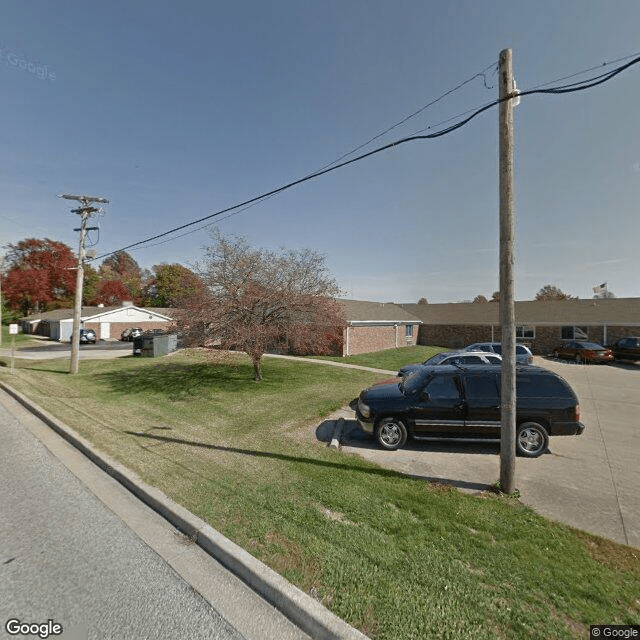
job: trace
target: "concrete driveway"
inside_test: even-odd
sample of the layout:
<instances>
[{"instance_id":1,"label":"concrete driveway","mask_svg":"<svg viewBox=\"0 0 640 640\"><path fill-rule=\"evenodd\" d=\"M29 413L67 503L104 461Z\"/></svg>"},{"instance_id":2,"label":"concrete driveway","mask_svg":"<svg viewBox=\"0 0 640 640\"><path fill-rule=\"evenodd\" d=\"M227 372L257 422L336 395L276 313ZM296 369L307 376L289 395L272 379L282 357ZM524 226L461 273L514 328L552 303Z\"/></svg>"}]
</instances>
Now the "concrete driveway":
<instances>
[{"instance_id":1,"label":"concrete driveway","mask_svg":"<svg viewBox=\"0 0 640 640\"><path fill-rule=\"evenodd\" d=\"M522 502L533 507L540 514L625 544L640 548L640 364L604 365L578 365L536 357L536 363L560 374L570 383L579 397L585 431L581 436L556 437L550 439L550 452L536 459L516 458L516 486L520 492ZM469 444L446 442L423 443L409 442L407 448L394 452L381 451L371 437L358 428L352 411L344 410L341 415L347 420L341 442L344 450L356 453L381 465L409 475L452 485L467 491L484 491L499 479L500 461L498 444Z\"/></svg>"}]
</instances>

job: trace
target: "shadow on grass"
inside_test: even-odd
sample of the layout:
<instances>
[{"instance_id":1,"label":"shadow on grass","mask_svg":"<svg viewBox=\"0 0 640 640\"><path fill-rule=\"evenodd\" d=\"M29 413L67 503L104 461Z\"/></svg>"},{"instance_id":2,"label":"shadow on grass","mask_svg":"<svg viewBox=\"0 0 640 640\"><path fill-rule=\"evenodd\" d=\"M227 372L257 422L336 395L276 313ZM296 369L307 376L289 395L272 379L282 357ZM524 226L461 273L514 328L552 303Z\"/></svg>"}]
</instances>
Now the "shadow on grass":
<instances>
[{"instance_id":1,"label":"shadow on grass","mask_svg":"<svg viewBox=\"0 0 640 640\"><path fill-rule=\"evenodd\" d=\"M169 362L150 366L141 366L96 373L95 378L117 392L133 394L162 394L173 400L187 399L204 395L214 391L231 392L235 393L256 389L256 383L253 379L253 369L251 363L239 361L221 364L208 362L190 363ZM276 371L269 371L269 377L259 383L261 389L267 389L274 384L282 385L282 376Z\"/></svg>"},{"instance_id":2,"label":"shadow on grass","mask_svg":"<svg viewBox=\"0 0 640 640\"><path fill-rule=\"evenodd\" d=\"M286 462L311 464L328 468L337 469L348 471L360 471L364 473L386 477L402 477L403 474L390 470L371 468L367 468L334 462L311 458L292 456L284 454L216 445L195 441L184 440L184 439L139 432L129 431L123 432L138 437L151 439L168 443L173 443L219 451L236 453L253 457L257 457L268 458ZM416 475L414 479L424 479Z\"/></svg>"}]
</instances>

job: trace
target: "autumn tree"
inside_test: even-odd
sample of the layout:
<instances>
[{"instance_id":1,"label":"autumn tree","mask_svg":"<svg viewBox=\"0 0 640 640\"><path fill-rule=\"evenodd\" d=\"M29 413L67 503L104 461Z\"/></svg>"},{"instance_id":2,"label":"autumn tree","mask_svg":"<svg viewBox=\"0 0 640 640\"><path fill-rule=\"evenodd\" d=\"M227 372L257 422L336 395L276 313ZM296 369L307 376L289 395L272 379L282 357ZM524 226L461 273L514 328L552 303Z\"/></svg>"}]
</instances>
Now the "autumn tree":
<instances>
[{"instance_id":1,"label":"autumn tree","mask_svg":"<svg viewBox=\"0 0 640 640\"><path fill-rule=\"evenodd\" d=\"M557 287L550 284L547 284L539 290L534 299L540 301L544 301L567 300L576 299L575 297L565 293Z\"/></svg>"},{"instance_id":2,"label":"autumn tree","mask_svg":"<svg viewBox=\"0 0 640 640\"><path fill-rule=\"evenodd\" d=\"M152 269L153 273L145 288L145 296L146 304L155 307L179 307L184 299L204 294L205 288L203 281L195 272L180 264L176 263L155 265Z\"/></svg>"},{"instance_id":3,"label":"autumn tree","mask_svg":"<svg viewBox=\"0 0 640 640\"><path fill-rule=\"evenodd\" d=\"M185 304L179 322L185 332L186 344L217 344L220 348L244 351L252 360L255 380L262 379L261 360L264 353L273 350L286 350L305 353L328 353L341 335L345 320L343 307L335 298L340 292L335 280L328 274L324 257L310 250L282 250L278 252L250 247L244 238L225 239L220 233L214 233L214 245L206 248L204 260L196 268L206 287L204 294L191 295Z\"/></svg>"},{"instance_id":4,"label":"autumn tree","mask_svg":"<svg viewBox=\"0 0 640 640\"><path fill-rule=\"evenodd\" d=\"M101 304L108 306L117 306L126 300L130 300L130 292L127 286L121 280L106 280L101 282L97 285L94 298L89 302L94 305Z\"/></svg>"},{"instance_id":5,"label":"autumn tree","mask_svg":"<svg viewBox=\"0 0 640 640\"><path fill-rule=\"evenodd\" d=\"M72 306L75 292L77 260L72 251L66 244L48 239L29 238L8 246L8 252L6 256L7 272L3 282L3 294L7 299L11 308L26 315L33 310L45 310Z\"/></svg>"},{"instance_id":6,"label":"autumn tree","mask_svg":"<svg viewBox=\"0 0 640 640\"><path fill-rule=\"evenodd\" d=\"M118 251L105 258L99 269L99 274L102 281L114 281L119 282L126 287L128 293L124 299L128 299L139 303L142 301L143 279L143 272L137 262L131 255L124 251Z\"/></svg>"}]
</instances>

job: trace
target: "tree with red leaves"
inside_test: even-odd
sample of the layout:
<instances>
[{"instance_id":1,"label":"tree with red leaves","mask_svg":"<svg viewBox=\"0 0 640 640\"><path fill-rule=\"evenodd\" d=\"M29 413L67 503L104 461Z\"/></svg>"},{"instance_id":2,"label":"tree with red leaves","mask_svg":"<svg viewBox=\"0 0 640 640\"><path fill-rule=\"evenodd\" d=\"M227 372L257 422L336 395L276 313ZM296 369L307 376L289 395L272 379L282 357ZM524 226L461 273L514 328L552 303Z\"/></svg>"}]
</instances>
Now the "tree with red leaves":
<instances>
[{"instance_id":1,"label":"tree with red leaves","mask_svg":"<svg viewBox=\"0 0 640 640\"><path fill-rule=\"evenodd\" d=\"M249 247L244 238L226 239L219 233L214 233L215 244L207 248L204 261L196 268L206 286L205 292L190 296L186 302L179 323L184 330L186 344L213 344L221 348L244 351L252 359L255 380L262 380L261 357L267 351L286 351L300 353L330 353L341 338L345 320L343 307L335 298L340 292L335 280L327 273L324 256L309 250L298 251L284 250L277 252Z\"/></svg>"},{"instance_id":2,"label":"tree with red leaves","mask_svg":"<svg viewBox=\"0 0 640 640\"><path fill-rule=\"evenodd\" d=\"M130 299L130 292L127 286L120 280L107 280L99 283L96 290L95 297L91 302L94 304L103 304L109 306L115 306L119 305L124 301Z\"/></svg>"},{"instance_id":3,"label":"tree with red leaves","mask_svg":"<svg viewBox=\"0 0 640 640\"><path fill-rule=\"evenodd\" d=\"M103 282L112 281L118 282L124 286L127 290L127 294L121 299L130 300L138 303L142 303L142 284L143 276L142 271L136 260L129 254L124 251L118 251L107 257L102 263L99 269L99 273L100 277ZM113 286L114 292L117 288Z\"/></svg>"},{"instance_id":4,"label":"tree with red leaves","mask_svg":"<svg viewBox=\"0 0 640 640\"><path fill-rule=\"evenodd\" d=\"M70 248L64 243L47 239L29 238L8 246L9 251L6 257L8 267L7 274L3 282L3 295L7 298L12 309L19 310L25 315L34 310L39 311L72 306L75 292L77 259Z\"/></svg>"}]
</instances>

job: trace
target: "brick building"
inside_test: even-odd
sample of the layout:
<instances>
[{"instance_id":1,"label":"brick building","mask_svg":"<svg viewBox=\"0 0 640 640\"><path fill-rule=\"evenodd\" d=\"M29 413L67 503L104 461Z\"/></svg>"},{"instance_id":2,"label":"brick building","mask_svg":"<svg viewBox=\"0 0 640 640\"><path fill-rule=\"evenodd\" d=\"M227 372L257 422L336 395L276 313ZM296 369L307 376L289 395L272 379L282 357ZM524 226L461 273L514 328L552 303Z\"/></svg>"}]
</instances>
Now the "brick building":
<instances>
[{"instance_id":1,"label":"brick building","mask_svg":"<svg viewBox=\"0 0 640 640\"><path fill-rule=\"evenodd\" d=\"M395 304L362 301L342 300L345 309L346 325L343 330L342 355L346 356L387 349L415 345L418 339L418 329L422 322L417 316Z\"/></svg>"},{"instance_id":2,"label":"brick building","mask_svg":"<svg viewBox=\"0 0 640 640\"><path fill-rule=\"evenodd\" d=\"M580 299L557 301L524 301L515 303L516 331L517 341L529 345L535 354L548 354L556 346L567 340L586 340L607 345L621 337L640 334L640 298L604 298L600 299ZM490 341L500 341L501 335L498 302L481 303L415 304L402 304L402 308L422 320L418 344L435 345L451 348L459 348L475 342Z\"/></svg>"}]
</instances>

